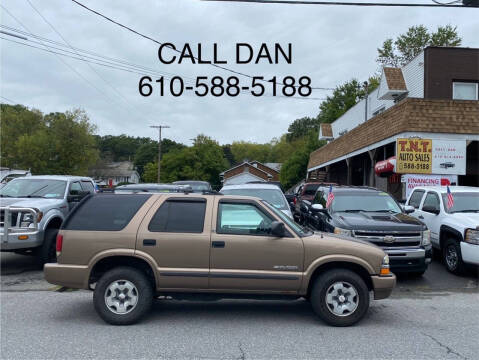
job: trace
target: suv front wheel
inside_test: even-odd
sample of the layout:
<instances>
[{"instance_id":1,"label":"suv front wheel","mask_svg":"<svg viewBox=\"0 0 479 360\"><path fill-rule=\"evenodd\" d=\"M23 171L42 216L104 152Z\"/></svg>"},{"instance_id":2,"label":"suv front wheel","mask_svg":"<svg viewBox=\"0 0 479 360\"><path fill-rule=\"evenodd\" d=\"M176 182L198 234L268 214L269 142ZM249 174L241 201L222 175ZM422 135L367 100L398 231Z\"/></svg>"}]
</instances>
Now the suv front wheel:
<instances>
[{"instance_id":1,"label":"suv front wheel","mask_svg":"<svg viewBox=\"0 0 479 360\"><path fill-rule=\"evenodd\" d=\"M134 268L128 267L117 267L103 274L95 287L93 298L95 309L101 318L106 322L115 325L129 325L137 322L148 312L151 307L153 300L153 289L152 285L144 273Z\"/></svg>"},{"instance_id":2,"label":"suv front wheel","mask_svg":"<svg viewBox=\"0 0 479 360\"><path fill-rule=\"evenodd\" d=\"M367 286L362 278L350 270L344 269L335 269L326 272L318 277L313 285L311 296L311 303L314 311L322 320L331 325L336 326L349 326L354 324L363 318L367 311L369 306L369 292Z\"/></svg>"}]
</instances>

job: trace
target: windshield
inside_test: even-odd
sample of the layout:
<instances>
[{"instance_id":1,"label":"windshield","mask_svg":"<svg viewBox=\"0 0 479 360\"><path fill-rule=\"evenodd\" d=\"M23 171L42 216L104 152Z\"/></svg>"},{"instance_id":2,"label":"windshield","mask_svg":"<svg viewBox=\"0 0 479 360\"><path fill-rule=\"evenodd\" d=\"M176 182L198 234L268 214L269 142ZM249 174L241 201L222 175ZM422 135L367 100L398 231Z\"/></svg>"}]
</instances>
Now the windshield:
<instances>
[{"instance_id":1,"label":"windshield","mask_svg":"<svg viewBox=\"0 0 479 360\"><path fill-rule=\"evenodd\" d=\"M335 196L331 206L331 212L338 212L344 211L351 212L358 211L381 212L388 212L401 213L402 211L398 204L396 202L391 196L384 192L375 193L340 193L334 194Z\"/></svg>"},{"instance_id":2,"label":"windshield","mask_svg":"<svg viewBox=\"0 0 479 360\"><path fill-rule=\"evenodd\" d=\"M266 201L261 201L270 209L285 223L292 229L296 232L298 236L302 237L305 236L310 235L313 233L312 232L304 228L295 222L288 216L281 211L277 209Z\"/></svg>"},{"instance_id":3,"label":"windshield","mask_svg":"<svg viewBox=\"0 0 479 360\"><path fill-rule=\"evenodd\" d=\"M479 212L479 192L475 192L465 193L466 192L454 193L453 191L454 206L450 209L444 206L446 212L450 213L463 212ZM442 194L443 202L446 205L448 201L447 198L447 194Z\"/></svg>"},{"instance_id":4,"label":"windshield","mask_svg":"<svg viewBox=\"0 0 479 360\"><path fill-rule=\"evenodd\" d=\"M224 195L231 195L250 196L259 198L267 201L275 207L282 210L289 210L289 207L287 203L283 194L280 189L250 189L247 188L243 189L225 189L221 191Z\"/></svg>"},{"instance_id":5,"label":"windshield","mask_svg":"<svg viewBox=\"0 0 479 360\"><path fill-rule=\"evenodd\" d=\"M53 198L60 199L64 197L67 182L62 180L38 179L17 178L11 181L0 190L0 196L5 197L32 197Z\"/></svg>"},{"instance_id":6,"label":"windshield","mask_svg":"<svg viewBox=\"0 0 479 360\"><path fill-rule=\"evenodd\" d=\"M304 195L313 195L315 194L317 189L319 188L319 184L317 185L308 185L306 186L304 191Z\"/></svg>"}]
</instances>

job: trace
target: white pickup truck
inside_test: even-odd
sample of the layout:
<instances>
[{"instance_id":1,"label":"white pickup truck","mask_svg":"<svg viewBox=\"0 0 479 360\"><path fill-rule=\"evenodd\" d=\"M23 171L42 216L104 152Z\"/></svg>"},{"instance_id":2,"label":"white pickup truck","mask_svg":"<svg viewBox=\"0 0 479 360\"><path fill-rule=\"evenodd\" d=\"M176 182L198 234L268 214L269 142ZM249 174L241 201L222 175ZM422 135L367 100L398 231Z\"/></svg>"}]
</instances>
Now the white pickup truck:
<instances>
[{"instance_id":1,"label":"white pickup truck","mask_svg":"<svg viewBox=\"0 0 479 360\"><path fill-rule=\"evenodd\" d=\"M406 204L414 207L415 211L411 215L424 222L431 232L431 241L434 249L440 250L445 265L450 272L457 274L464 272L467 264L474 265L479 265L479 187L449 186L454 200L453 208L447 208L448 199L446 186L432 187L416 187L410 195Z\"/></svg>"}]
</instances>

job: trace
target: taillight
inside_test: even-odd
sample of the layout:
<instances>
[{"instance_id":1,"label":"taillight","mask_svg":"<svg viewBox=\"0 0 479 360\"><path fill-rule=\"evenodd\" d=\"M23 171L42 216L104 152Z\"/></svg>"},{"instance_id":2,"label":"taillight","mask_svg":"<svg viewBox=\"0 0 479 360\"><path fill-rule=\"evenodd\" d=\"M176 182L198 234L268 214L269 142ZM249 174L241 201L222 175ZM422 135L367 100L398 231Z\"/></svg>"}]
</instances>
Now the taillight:
<instances>
[{"instance_id":1,"label":"taillight","mask_svg":"<svg viewBox=\"0 0 479 360\"><path fill-rule=\"evenodd\" d=\"M63 240L63 235L59 234L58 234L56 238L56 247L57 257L62 250Z\"/></svg>"},{"instance_id":2,"label":"taillight","mask_svg":"<svg viewBox=\"0 0 479 360\"><path fill-rule=\"evenodd\" d=\"M297 200L295 196L293 199L294 206L295 205L296 205Z\"/></svg>"}]
</instances>

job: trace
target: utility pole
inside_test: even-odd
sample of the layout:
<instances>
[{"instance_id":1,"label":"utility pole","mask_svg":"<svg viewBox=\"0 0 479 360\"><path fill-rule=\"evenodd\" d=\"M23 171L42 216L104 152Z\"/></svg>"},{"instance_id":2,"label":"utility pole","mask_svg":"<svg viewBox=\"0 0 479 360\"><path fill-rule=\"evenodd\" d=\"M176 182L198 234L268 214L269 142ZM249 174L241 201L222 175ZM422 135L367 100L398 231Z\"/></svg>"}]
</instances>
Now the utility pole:
<instances>
[{"instance_id":1,"label":"utility pole","mask_svg":"<svg viewBox=\"0 0 479 360\"><path fill-rule=\"evenodd\" d=\"M159 134L158 151L158 167L157 182L160 183L160 177L161 159L161 151L162 133L162 129L169 128L170 128L170 126L162 125L153 125L149 127L151 128L155 128L159 130Z\"/></svg>"},{"instance_id":2,"label":"utility pole","mask_svg":"<svg viewBox=\"0 0 479 360\"><path fill-rule=\"evenodd\" d=\"M368 97L369 93L368 88L369 86L368 81L366 81L362 84L364 85L365 95L365 117L364 121L366 122L368 119Z\"/></svg>"}]
</instances>

